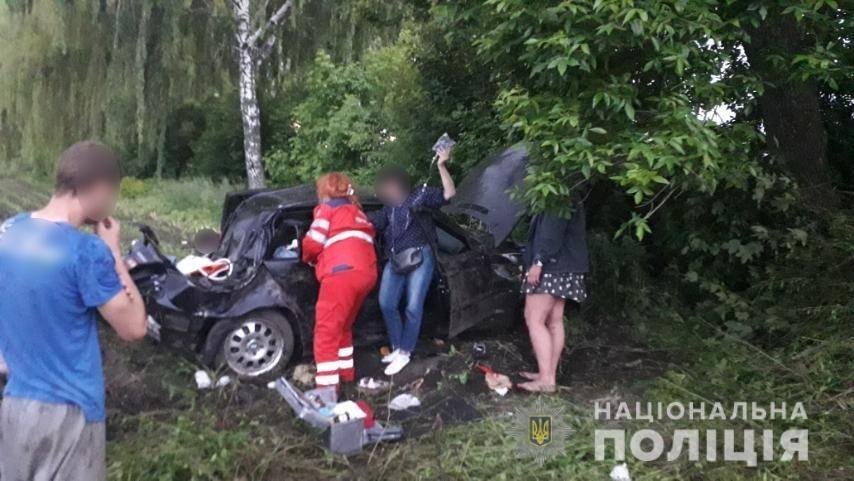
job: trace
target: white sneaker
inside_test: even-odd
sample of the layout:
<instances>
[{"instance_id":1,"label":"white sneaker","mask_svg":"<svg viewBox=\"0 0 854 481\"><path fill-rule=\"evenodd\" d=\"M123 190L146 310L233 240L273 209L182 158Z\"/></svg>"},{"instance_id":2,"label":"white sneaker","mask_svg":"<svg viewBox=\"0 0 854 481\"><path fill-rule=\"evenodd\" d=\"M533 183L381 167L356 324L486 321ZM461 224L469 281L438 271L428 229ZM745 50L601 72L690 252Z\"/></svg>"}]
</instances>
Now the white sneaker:
<instances>
[{"instance_id":1,"label":"white sneaker","mask_svg":"<svg viewBox=\"0 0 854 481\"><path fill-rule=\"evenodd\" d=\"M395 350L391 351L388 355L384 356L381 360L382 363L387 364L391 363L397 356L400 352L400 350L398 349L393 349Z\"/></svg>"},{"instance_id":2,"label":"white sneaker","mask_svg":"<svg viewBox=\"0 0 854 481\"><path fill-rule=\"evenodd\" d=\"M403 352L399 352L385 369L384 373L389 376L395 375L401 371L410 361L410 354Z\"/></svg>"}]
</instances>

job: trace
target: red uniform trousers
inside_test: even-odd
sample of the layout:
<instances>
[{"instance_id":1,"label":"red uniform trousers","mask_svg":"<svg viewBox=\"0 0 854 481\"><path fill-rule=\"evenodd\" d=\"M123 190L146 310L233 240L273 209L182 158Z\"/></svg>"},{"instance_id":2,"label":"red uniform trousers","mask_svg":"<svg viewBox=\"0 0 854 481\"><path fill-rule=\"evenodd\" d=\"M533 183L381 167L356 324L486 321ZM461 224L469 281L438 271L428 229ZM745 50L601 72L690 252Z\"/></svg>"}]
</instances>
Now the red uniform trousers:
<instances>
[{"instance_id":1,"label":"red uniform trousers","mask_svg":"<svg viewBox=\"0 0 854 481\"><path fill-rule=\"evenodd\" d=\"M377 279L377 271L354 270L340 272L324 277L320 284L319 296L316 306L316 321L314 331L314 354L317 370L315 381L318 387L338 385L339 381L353 381L355 377L353 354L352 327L366 297L375 286Z\"/></svg>"}]
</instances>

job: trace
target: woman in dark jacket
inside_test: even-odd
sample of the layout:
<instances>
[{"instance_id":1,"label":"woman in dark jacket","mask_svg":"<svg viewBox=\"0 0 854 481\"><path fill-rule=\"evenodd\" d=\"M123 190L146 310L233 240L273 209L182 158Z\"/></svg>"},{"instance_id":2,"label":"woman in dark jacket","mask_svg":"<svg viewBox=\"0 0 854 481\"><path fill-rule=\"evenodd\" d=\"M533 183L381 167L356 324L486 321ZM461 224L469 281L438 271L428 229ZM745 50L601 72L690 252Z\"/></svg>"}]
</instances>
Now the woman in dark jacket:
<instances>
[{"instance_id":1,"label":"woman in dark jacket","mask_svg":"<svg viewBox=\"0 0 854 481\"><path fill-rule=\"evenodd\" d=\"M556 378L560 357L565 344L564 315L565 300L569 299L579 304L587 299L586 276L589 269L584 208L582 203L577 203L570 220L548 213L535 216L530 227L528 248L525 253L525 263L528 268L522 289L526 295L525 317L538 365L538 373L524 372L520 374L530 381L518 385L521 389L537 392L554 392L556 388Z\"/></svg>"}]
</instances>

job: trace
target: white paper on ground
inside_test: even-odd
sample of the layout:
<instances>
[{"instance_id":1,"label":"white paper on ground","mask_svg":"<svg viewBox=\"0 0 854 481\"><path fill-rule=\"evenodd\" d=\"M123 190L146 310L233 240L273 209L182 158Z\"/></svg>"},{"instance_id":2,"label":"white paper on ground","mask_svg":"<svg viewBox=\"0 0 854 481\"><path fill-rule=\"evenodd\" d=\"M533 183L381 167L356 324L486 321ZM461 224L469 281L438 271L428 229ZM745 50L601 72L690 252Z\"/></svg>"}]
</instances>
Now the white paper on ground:
<instances>
[{"instance_id":1,"label":"white paper on ground","mask_svg":"<svg viewBox=\"0 0 854 481\"><path fill-rule=\"evenodd\" d=\"M610 477L611 481L631 481L630 475L626 463L621 464L617 465L612 469L610 473Z\"/></svg>"},{"instance_id":2,"label":"white paper on ground","mask_svg":"<svg viewBox=\"0 0 854 481\"><path fill-rule=\"evenodd\" d=\"M399 395L392 399L389 405L390 409L399 411L407 409L413 407L417 407L421 405L420 400L413 395L406 393Z\"/></svg>"},{"instance_id":3,"label":"white paper on ground","mask_svg":"<svg viewBox=\"0 0 854 481\"><path fill-rule=\"evenodd\" d=\"M212 381L209 375L206 371L202 370L197 370L194 375L195 380L198 389L207 389L211 387Z\"/></svg>"}]
</instances>

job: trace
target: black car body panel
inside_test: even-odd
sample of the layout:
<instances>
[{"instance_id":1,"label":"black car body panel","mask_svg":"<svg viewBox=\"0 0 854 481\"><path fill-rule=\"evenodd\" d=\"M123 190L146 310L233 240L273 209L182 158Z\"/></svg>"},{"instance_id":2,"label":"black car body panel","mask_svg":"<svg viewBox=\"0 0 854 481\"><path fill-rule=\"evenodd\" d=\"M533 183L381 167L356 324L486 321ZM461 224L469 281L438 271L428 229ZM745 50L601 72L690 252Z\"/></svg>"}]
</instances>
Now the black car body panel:
<instances>
[{"instance_id":1,"label":"black car body panel","mask_svg":"<svg viewBox=\"0 0 854 481\"><path fill-rule=\"evenodd\" d=\"M447 210L468 215L481 221L493 239L492 247L500 245L509 235L517 223L523 208L522 204L509 195L510 191L524 180L528 159L527 150L522 146L516 146L505 150L495 157L476 166L458 186L457 193Z\"/></svg>"}]
</instances>

